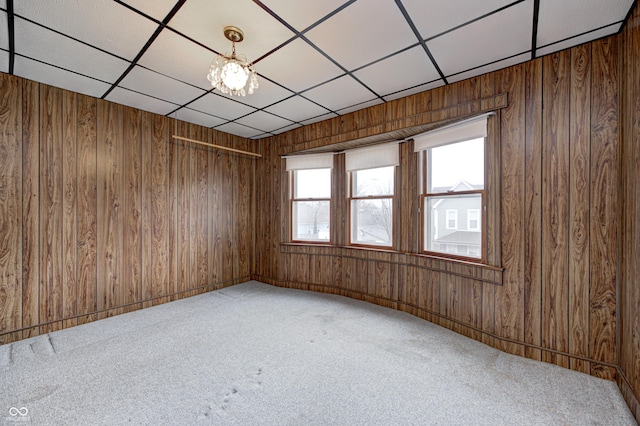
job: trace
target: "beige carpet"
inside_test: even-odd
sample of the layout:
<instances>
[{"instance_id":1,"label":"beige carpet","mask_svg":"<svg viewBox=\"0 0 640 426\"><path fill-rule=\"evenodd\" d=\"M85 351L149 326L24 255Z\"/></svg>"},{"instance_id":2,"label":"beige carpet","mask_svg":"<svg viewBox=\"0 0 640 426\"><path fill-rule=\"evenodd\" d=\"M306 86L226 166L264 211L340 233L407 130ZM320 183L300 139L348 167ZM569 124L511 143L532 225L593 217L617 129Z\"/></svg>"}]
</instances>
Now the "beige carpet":
<instances>
[{"instance_id":1,"label":"beige carpet","mask_svg":"<svg viewBox=\"0 0 640 426\"><path fill-rule=\"evenodd\" d=\"M636 425L614 383L539 362L505 354L408 314L341 297L273 287L254 281L225 289L7 345L0 346L0 424L75 425L167 424L276 425L538 425Z\"/></svg>"}]
</instances>

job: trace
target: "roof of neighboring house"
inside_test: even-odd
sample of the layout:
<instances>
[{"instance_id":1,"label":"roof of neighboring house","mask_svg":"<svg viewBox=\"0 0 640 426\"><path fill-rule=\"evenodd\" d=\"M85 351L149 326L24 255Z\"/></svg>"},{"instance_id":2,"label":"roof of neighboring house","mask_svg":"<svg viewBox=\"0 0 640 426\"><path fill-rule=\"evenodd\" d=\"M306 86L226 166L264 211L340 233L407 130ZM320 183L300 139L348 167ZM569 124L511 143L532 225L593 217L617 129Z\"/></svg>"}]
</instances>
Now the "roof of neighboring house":
<instances>
[{"instance_id":1,"label":"roof of neighboring house","mask_svg":"<svg viewBox=\"0 0 640 426\"><path fill-rule=\"evenodd\" d=\"M455 231L450 234L440 237L434 241L438 243L455 244L480 245L481 239L481 233L477 231Z\"/></svg>"},{"instance_id":2,"label":"roof of neighboring house","mask_svg":"<svg viewBox=\"0 0 640 426\"><path fill-rule=\"evenodd\" d=\"M485 186L482 184L471 184L465 180L461 180L452 186L448 186L434 187L432 189L432 193L445 193L449 191L472 190L481 189Z\"/></svg>"}]
</instances>

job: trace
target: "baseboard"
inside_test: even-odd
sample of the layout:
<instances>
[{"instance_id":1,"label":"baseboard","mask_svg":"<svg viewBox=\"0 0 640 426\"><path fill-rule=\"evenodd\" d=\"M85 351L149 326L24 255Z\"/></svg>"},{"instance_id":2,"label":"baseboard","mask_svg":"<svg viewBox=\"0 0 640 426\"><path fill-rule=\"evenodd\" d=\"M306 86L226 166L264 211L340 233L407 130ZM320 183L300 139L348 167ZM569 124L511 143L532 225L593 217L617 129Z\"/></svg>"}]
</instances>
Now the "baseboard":
<instances>
[{"instance_id":1,"label":"baseboard","mask_svg":"<svg viewBox=\"0 0 640 426\"><path fill-rule=\"evenodd\" d=\"M618 366L617 383L619 388L624 399L628 406L636 421L640 424L640 400L637 396L636 393L629 382L623 370Z\"/></svg>"}]
</instances>

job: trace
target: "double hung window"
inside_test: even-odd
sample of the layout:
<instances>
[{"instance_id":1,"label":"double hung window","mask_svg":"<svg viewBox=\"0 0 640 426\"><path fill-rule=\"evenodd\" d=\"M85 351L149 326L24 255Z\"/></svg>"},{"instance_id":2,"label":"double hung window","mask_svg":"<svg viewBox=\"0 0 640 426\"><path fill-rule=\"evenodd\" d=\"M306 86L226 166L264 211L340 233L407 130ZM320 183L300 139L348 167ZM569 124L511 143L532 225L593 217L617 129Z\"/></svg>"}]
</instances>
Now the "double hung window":
<instances>
[{"instance_id":1,"label":"double hung window","mask_svg":"<svg viewBox=\"0 0 640 426\"><path fill-rule=\"evenodd\" d=\"M421 172L422 246L424 252L433 253L450 257L469 258L475 260L483 260L486 246L484 215L486 211L485 190L486 163L485 158L487 130L487 117L483 116L451 126L421 135L415 138L415 149L420 155Z\"/></svg>"},{"instance_id":2,"label":"double hung window","mask_svg":"<svg viewBox=\"0 0 640 426\"><path fill-rule=\"evenodd\" d=\"M333 154L323 154L321 155L309 155L294 157L287 157L286 161L290 179L291 227L291 240L303 242L331 242L331 210Z\"/></svg>"},{"instance_id":3,"label":"double hung window","mask_svg":"<svg viewBox=\"0 0 640 426\"><path fill-rule=\"evenodd\" d=\"M399 163L398 145L394 143L372 147L350 150L345 153L345 159L349 182L348 197L350 222L349 243L353 245L376 246L393 248L394 244L394 215L395 179L396 167Z\"/></svg>"}]
</instances>

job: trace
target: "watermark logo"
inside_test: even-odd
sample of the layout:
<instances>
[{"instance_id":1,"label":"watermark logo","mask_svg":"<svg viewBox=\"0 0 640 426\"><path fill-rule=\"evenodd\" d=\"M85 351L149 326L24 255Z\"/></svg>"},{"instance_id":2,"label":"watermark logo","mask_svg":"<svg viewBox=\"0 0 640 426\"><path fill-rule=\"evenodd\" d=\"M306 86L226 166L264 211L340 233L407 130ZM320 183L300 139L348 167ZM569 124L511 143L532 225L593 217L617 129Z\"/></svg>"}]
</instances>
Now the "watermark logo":
<instances>
[{"instance_id":1,"label":"watermark logo","mask_svg":"<svg viewBox=\"0 0 640 426\"><path fill-rule=\"evenodd\" d=\"M11 421L30 421L29 412L28 408L26 407L11 407L9 410L9 417L6 418L6 420Z\"/></svg>"}]
</instances>

